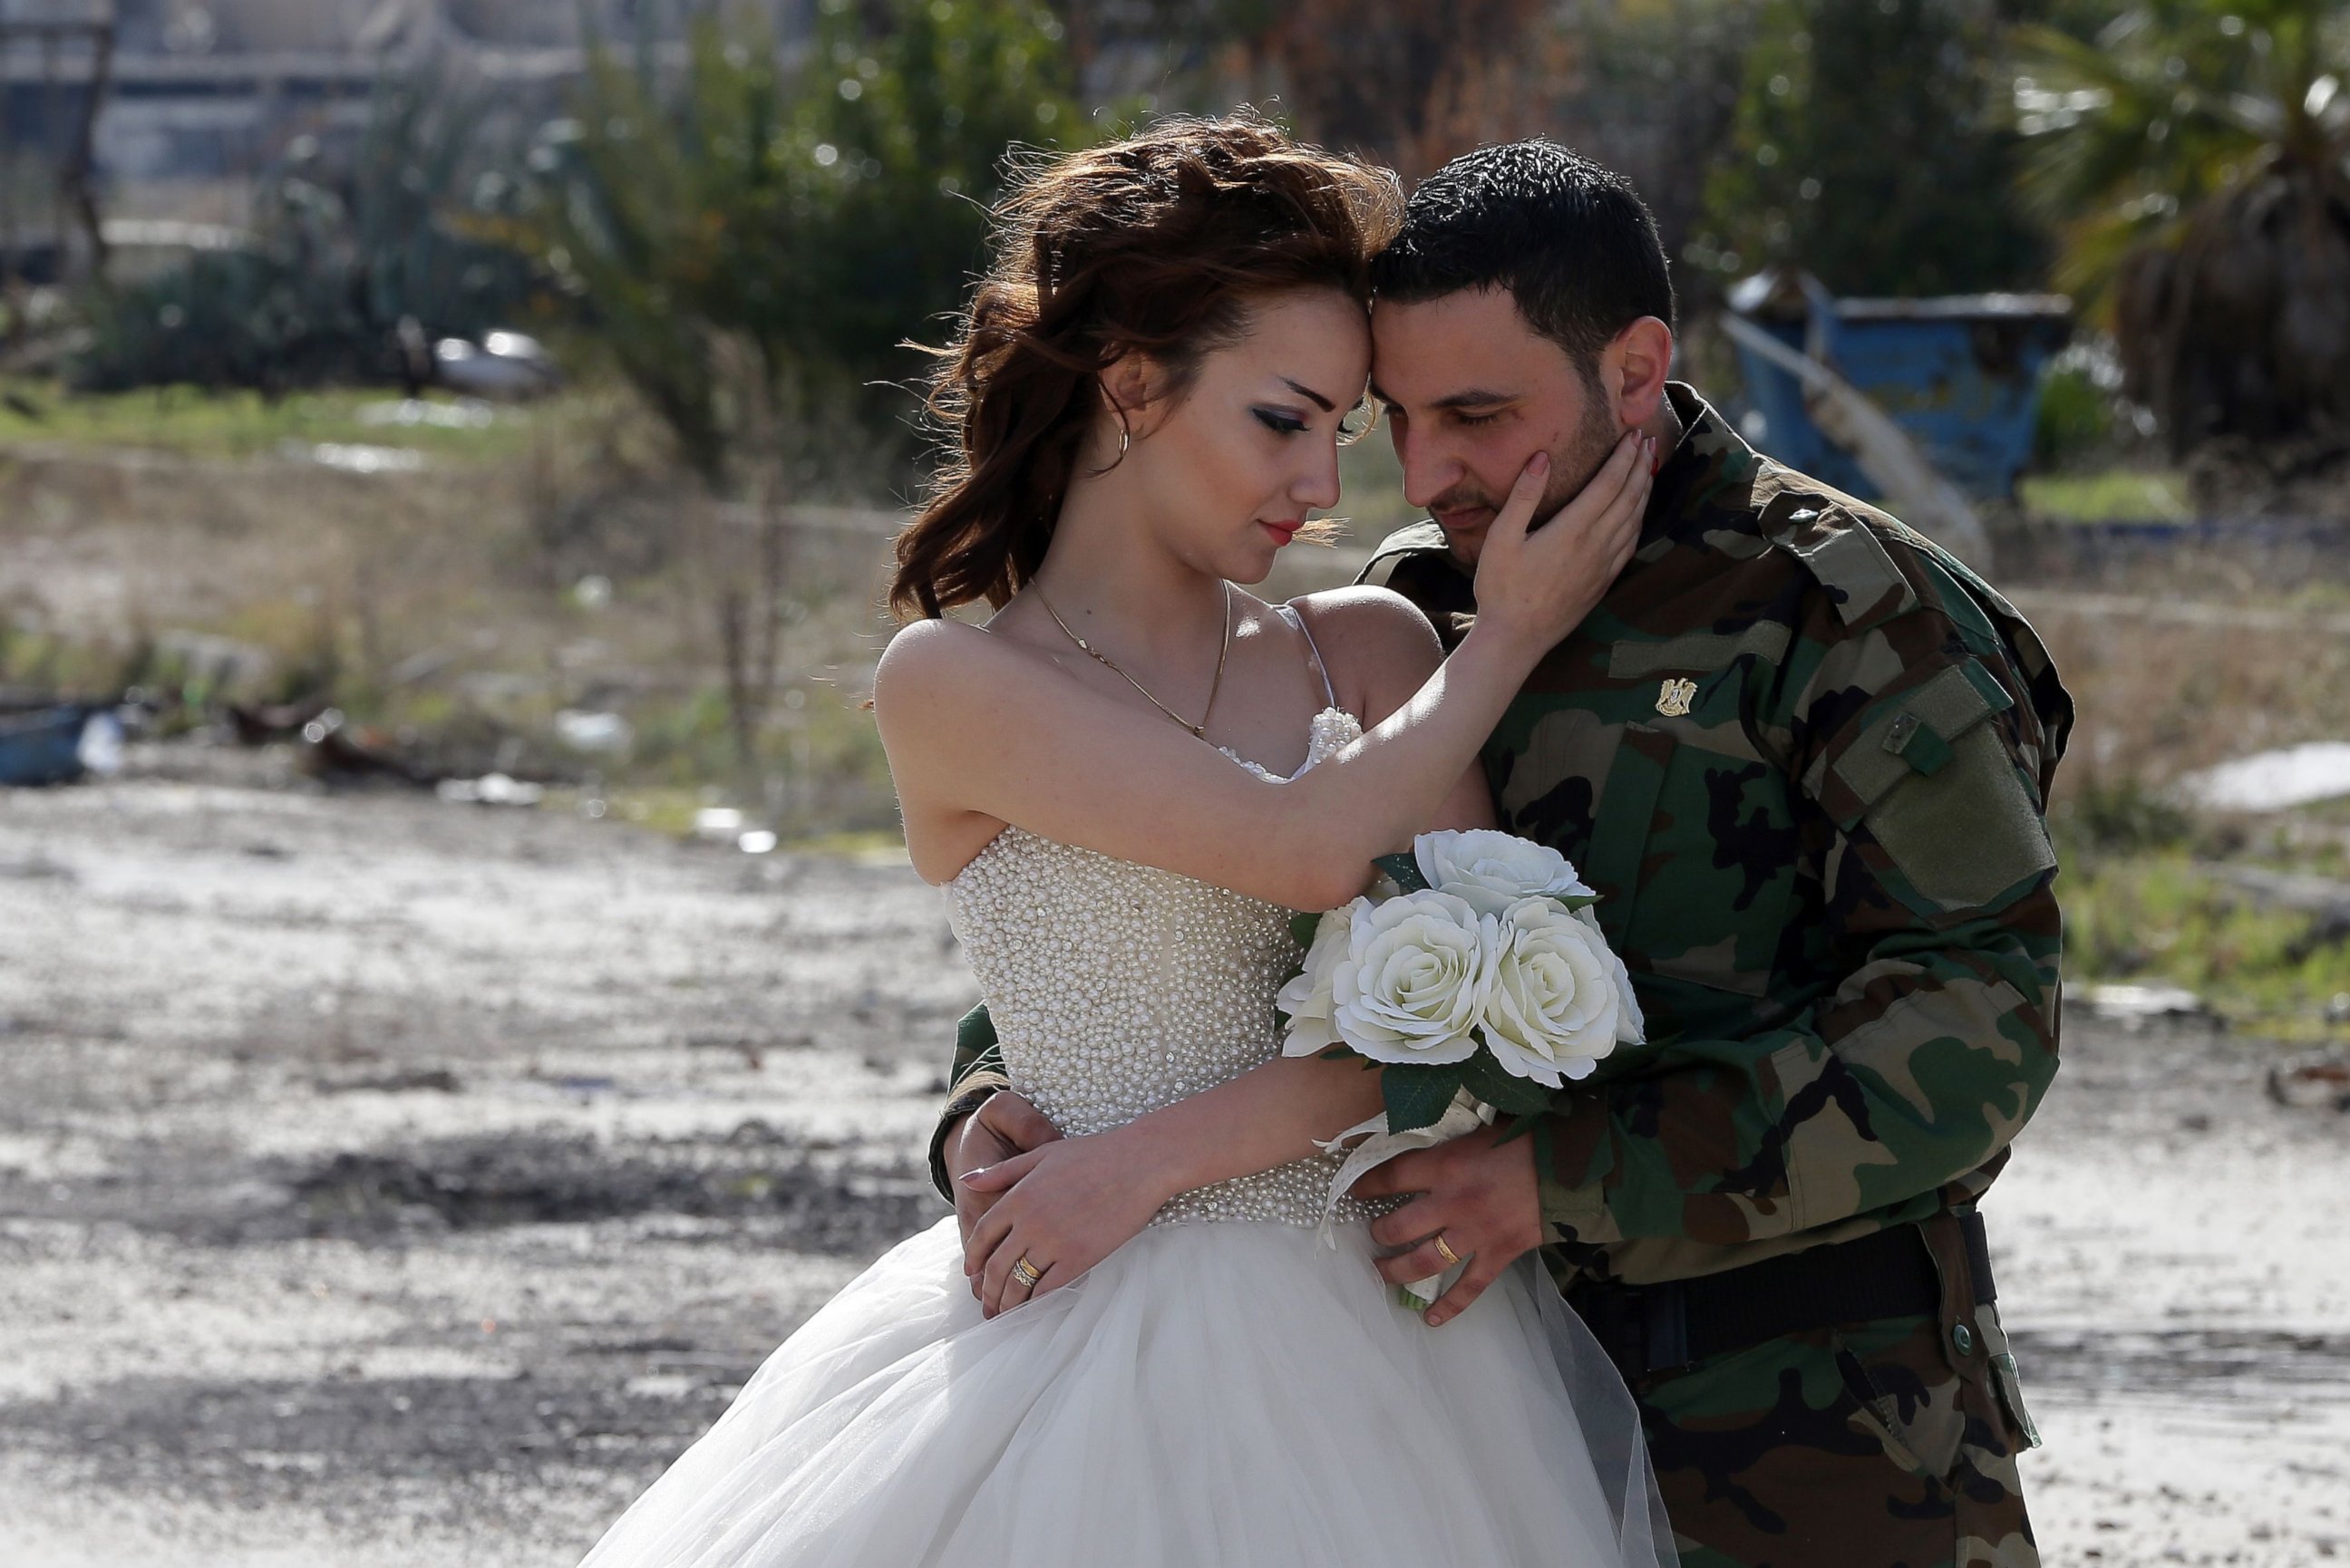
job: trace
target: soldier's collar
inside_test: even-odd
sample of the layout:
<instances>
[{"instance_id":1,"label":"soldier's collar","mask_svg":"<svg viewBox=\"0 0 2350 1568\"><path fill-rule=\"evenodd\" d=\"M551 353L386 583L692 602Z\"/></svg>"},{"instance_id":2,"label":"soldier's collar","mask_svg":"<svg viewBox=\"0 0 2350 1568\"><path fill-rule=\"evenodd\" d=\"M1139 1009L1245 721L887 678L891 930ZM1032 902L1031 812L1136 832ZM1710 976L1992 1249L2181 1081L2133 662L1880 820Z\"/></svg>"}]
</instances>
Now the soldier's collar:
<instances>
[{"instance_id":1,"label":"soldier's collar","mask_svg":"<svg viewBox=\"0 0 2350 1568\"><path fill-rule=\"evenodd\" d=\"M1667 383L1666 397L1683 427L1680 438L1657 476L1643 519L1640 549L1643 554L1659 541L1679 537L1715 486L1712 481L1725 472L1742 472L1756 456L1726 419L1689 384L1674 381Z\"/></svg>"}]
</instances>

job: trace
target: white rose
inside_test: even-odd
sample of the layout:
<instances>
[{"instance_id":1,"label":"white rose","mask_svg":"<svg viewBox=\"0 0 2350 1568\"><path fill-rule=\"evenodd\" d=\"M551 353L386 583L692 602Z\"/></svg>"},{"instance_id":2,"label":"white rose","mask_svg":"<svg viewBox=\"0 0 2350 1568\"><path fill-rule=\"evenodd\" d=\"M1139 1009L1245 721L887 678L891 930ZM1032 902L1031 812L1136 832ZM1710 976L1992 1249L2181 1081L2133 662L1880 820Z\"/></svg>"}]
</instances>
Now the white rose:
<instances>
[{"instance_id":1,"label":"white rose","mask_svg":"<svg viewBox=\"0 0 2350 1568\"><path fill-rule=\"evenodd\" d=\"M1491 981L1496 924L1455 896L1426 889L1353 909L1347 950L1333 968L1332 1028L1345 1044L1366 1057L1387 1063L1451 1064L1468 1059L1478 1047L1473 1034Z\"/></svg>"},{"instance_id":2,"label":"white rose","mask_svg":"<svg viewBox=\"0 0 2350 1568\"><path fill-rule=\"evenodd\" d=\"M1334 988L1338 964L1347 950L1353 918L1357 909L1369 907L1371 899L1359 897L1346 906L1322 914L1300 973L1283 985L1275 1003L1290 1018L1284 1054L1295 1056L1311 1055L1340 1043L1333 1023Z\"/></svg>"},{"instance_id":3,"label":"white rose","mask_svg":"<svg viewBox=\"0 0 2350 1568\"><path fill-rule=\"evenodd\" d=\"M1605 945L1596 929L1548 898L1534 898L1514 903L1499 920L1493 980L1482 1021L1486 1043L1503 1070L1553 1088L1586 1075L1617 1044L1623 999Z\"/></svg>"},{"instance_id":4,"label":"white rose","mask_svg":"<svg viewBox=\"0 0 2350 1568\"><path fill-rule=\"evenodd\" d=\"M1573 911L1573 918L1587 928L1596 948L1604 957L1618 993L1619 1007L1616 1038L1619 1044L1643 1044L1645 1040L1645 1020L1626 965L1607 940L1598 921L1591 909L1587 908Z\"/></svg>"},{"instance_id":5,"label":"white rose","mask_svg":"<svg viewBox=\"0 0 2350 1568\"><path fill-rule=\"evenodd\" d=\"M1457 895L1483 914L1499 915L1512 904L1530 897L1592 897L1594 891L1581 881L1572 865L1556 850L1508 833L1489 829L1462 831L1451 830L1423 834L1414 841L1413 855L1420 874L1435 888Z\"/></svg>"}]
</instances>

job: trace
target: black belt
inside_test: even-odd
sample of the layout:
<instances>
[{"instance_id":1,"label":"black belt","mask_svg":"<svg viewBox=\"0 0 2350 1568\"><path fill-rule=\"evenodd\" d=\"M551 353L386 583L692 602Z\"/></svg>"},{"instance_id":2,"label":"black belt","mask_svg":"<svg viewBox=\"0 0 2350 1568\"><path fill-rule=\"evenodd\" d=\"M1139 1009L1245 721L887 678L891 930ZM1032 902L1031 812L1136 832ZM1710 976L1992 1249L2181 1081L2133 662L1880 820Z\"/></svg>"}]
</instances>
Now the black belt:
<instances>
[{"instance_id":1,"label":"black belt","mask_svg":"<svg viewBox=\"0 0 2350 1568\"><path fill-rule=\"evenodd\" d=\"M1803 1331L1897 1316L1938 1314L1943 1299L1939 1275L1918 1226L1905 1223L1846 1242L1824 1245L1707 1276L1641 1286L1579 1280L1566 1296L1627 1380L1652 1376ZM1960 1220L1978 1306L1995 1299L1981 1216L1970 1211Z\"/></svg>"}]
</instances>

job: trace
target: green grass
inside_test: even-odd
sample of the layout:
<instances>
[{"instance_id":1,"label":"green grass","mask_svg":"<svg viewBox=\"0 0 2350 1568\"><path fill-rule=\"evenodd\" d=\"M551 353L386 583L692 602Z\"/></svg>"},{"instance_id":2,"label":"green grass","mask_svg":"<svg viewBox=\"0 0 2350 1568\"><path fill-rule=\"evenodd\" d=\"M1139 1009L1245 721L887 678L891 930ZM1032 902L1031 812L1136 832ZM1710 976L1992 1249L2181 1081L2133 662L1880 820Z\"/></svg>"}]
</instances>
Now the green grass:
<instances>
[{"instance_id":1,"label":"green grass","mask_svg":"<svg viewBox=\"0 0 2350 1568\"><path fill-rule=\"evenodd\" d=\"M2055 522L2162 521L2185 520L2193 516L2183 474L2164 471L2114 470L2093 473L2026 476L2017 487L2026 513L2037 518Z\"/></svg>"},{"instance_id":2,"label":"green grass","mask_svg":"<svg viewBox=\"0 0 2350 1568\"><path fill-rule=\"evenodd\" d=\"M98 451L130 448L166 452L191 457L234 458L272 454L284 443L344 443L411 448L444 461L496 461L526 451L532 427L557 410L562 399L531 407L496 406L487 425L467 428L369 422L362 410L399 401L392 389L335 389L290 394L272 401L248 390L212 391L182 386L105 394L70 394L52 381L13 377L0 381L0 450L16 441ZM448 408L457 400L436 392L424 400Z\"/></svg>"},{"instance_id":3,"label":"green grass","mask_svg":"<svg viewBox=\"0 0 2350 1568\"><path fill-rule=\"evenodd\" d=\"M797 852L837 857L864 863L894 862L905 860L907 853L903 834L898 830L869 829L827 833L785 842L785 847Z\"/></svg>"},{"instance_id":4,"label":"green grass","mask_svg":"<svg viewBox=\"0 0 2350 1568\"><path fill-rule=\"evenodd\" d=\"M2259 907L2246 895L2214 877L2182 849L2108 857L2079 857L2069 859L2057 888L2065 923L2064 967L2068 981L2076 984L2104 981L2162 981L2194 991L2238 1030L2271 1038L2301 1041L2350 1038L2350 1027L2326 1017L2330 1002L2350 992L2350 942L2327 939L2310 914Z\"/></svg>"}]
</instances>

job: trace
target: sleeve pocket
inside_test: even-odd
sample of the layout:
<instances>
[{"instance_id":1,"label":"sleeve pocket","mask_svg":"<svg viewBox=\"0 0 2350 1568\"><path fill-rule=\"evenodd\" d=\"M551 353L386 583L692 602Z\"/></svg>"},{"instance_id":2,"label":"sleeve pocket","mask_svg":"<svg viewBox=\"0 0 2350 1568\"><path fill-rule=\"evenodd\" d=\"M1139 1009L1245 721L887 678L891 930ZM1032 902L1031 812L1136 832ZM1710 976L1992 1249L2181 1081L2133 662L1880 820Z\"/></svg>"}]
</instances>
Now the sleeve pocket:
<instances>
[{"instance_id":1,"label":"sleeve pocket","mask_svg":"<svg viewBox=\"0 0 2350 1568\"><path fill-rule=\"evenodd\" d=\"M1866 826L1920 898L1943 913L1998 906L2012 892L2055 867L2057 859L2037 802L1995 728L1981 725L1959 739L1945 767L1892 786L1865 815Z\"/></svg>"},{"instance_id":2,"label":"sleeve pocket","mask_svg":"<svg viewBox=\"0 0 2350 1568\"><path fill-rule=\"evenodd\" d=\"M2013 700L1982 665L1969 659L1869 710L1807 774L1804 784L1842 829L1850 832L1863 825L1924 906L1939 914L1991 906L2057 864L2036 793L2018 767L1994 717L2013 706Z\"/></svg>"}]
</instances>

